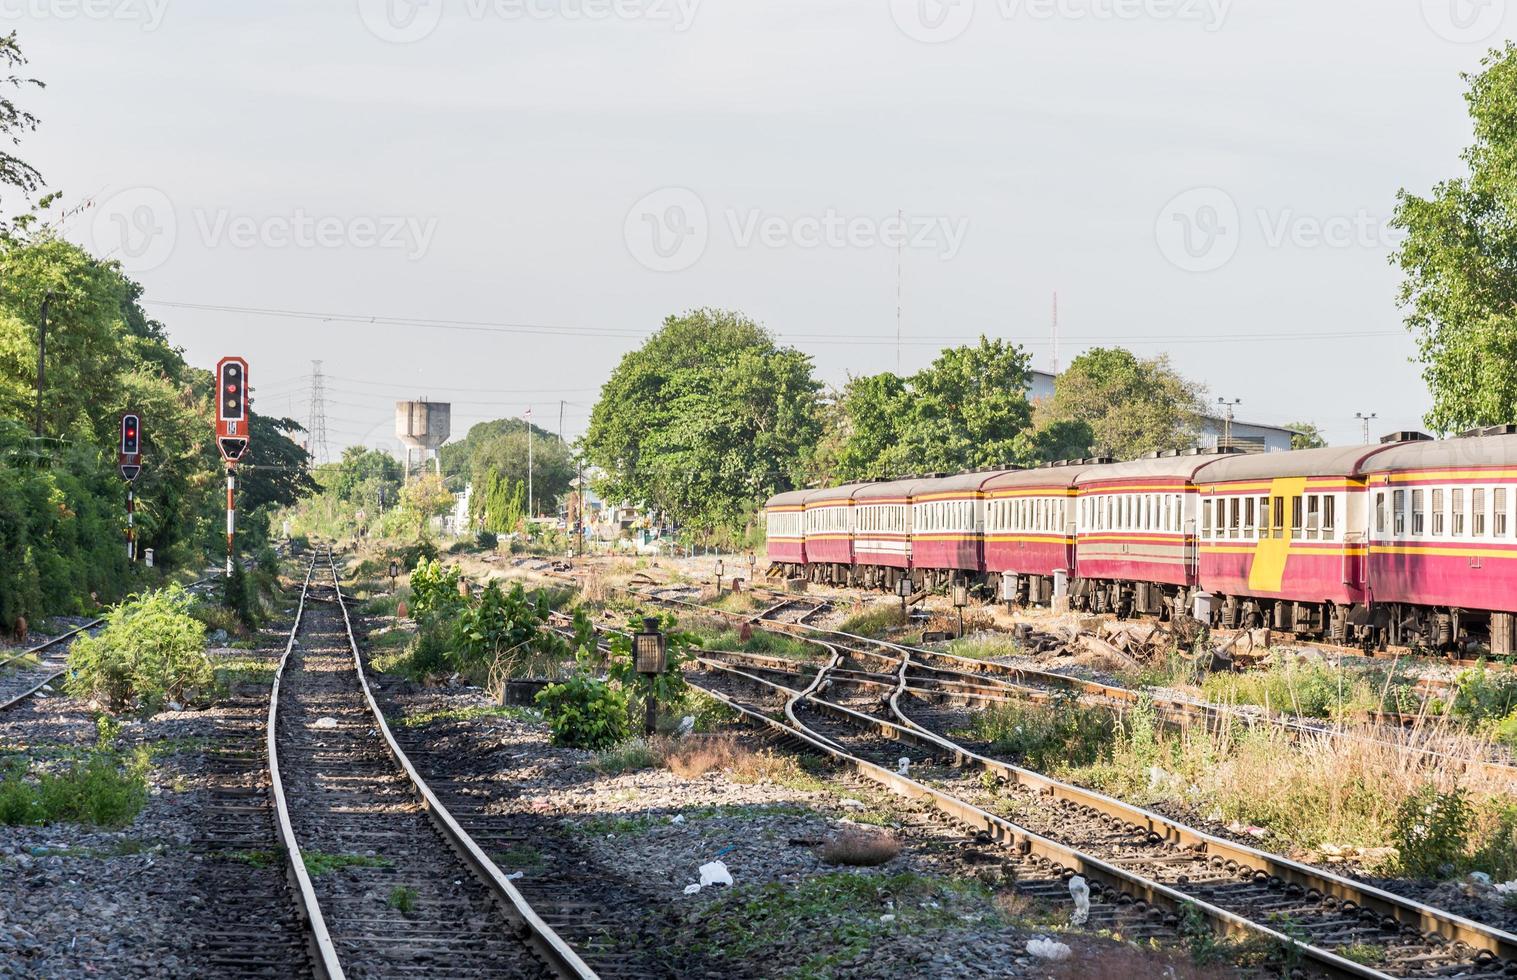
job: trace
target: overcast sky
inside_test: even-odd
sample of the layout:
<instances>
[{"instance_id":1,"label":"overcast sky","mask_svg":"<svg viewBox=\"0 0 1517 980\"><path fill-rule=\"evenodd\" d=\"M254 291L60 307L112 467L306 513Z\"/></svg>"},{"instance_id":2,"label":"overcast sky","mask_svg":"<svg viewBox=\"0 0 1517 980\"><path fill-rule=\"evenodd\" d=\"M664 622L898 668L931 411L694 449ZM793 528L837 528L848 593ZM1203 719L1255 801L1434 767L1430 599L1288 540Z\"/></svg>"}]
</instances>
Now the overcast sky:
<instances>
[{"instance_id":1,"label":"overcast sky","mask_svg":"<svg viewBox=\"0 0 1517 980\"><path fill-rule=\"evenodd\" d=\"M534 411L535 422L579 435L607 372L669 313L706 305L739 309L813 356L822 379L926 365L938 348L986 333L1023 343L1041 369L1051 365L1051 296L1059 292L1062 361L1098 343L1161 353L1252 422L1316 421L1335 443L1358 439L1356 412L1378 412L1374 433L1417 426L1428 401L1394 300L1398 281L1384 227L1399 187L1422 192L1456 172L1469 131L1459 76L1517 27L1505 0L592 0L261 0L0 0L47 91L24 96L44 124L22 147L75 212L63 224L66 236L121 258L191 361L209 368L222 353L247 356L261 411L306 417L311 359L325 361L329 445L394 445L391 401L408 396L453 401L455 437L474 421ZM905 344L895 345L899 255Z\"/></svg>"}]
</instances>

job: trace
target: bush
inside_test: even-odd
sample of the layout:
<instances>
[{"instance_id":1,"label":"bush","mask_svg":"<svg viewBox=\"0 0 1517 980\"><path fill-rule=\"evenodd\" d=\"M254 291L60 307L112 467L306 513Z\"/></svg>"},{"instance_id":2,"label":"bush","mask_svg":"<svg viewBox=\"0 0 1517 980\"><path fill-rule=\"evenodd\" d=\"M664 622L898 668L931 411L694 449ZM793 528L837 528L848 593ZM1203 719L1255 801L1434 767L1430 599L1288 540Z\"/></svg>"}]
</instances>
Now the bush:
<instances>
[{"instance_id":1,"label":"bush","mask_svg":"<svg viewBox=\"0 0 1517 980\"><path fill-rule=\"evenodd\" d=\"M557 746L598 750L606 749L625 741L628 736L628 705L625 696L607 683L578 674L563 683L550 685L536 696L535 701L543 710L550 727L552 743Z\"/></svg>"},{"instance_id":2,"label":"bush","mask_svg":"<svg viewBox=\"0 0 1517 980\"><path fill-rule=\"evenodd\" d=\"M1473 815L1467 795L1459 786L1445 793L1432 784L1425 786L1402 802L1395 821L1399 863L1404 873L1418 877L1439 877L1459 870L1464 862Z\"/></svg>"},{"instance_id":3,"label":"bush","mask_svg":"<svg viewBox=\"0 0 1517 980\"><path fill-rule=\"evenodd\" d=\"M255 583L244 569L240 560L232 564L232 574L223 580L223 606L235 612L239 621L249 630L256 629L259 624L261 611Z\"/></svg>"},{"instance_id":4,"label":"bush","mask_svg":"<svg viewBox=\"0 0 1517 980\"><path fill-rule=\"evenodd\" d=\"M423 558L416 565L411 577L410 586L412 598L410 613L417 619L450 619L466 602L459 592L460 573L456 567L444 567L440 562Z\"/></svg>"},{"instance_id":5,"label":"bush","mask_svg":"<svg viewBox=\"0 0 1517 980\"><path fill-rule=\"evenodd\" d=\"M476 544L478 548L489 550L493 550L498 547L499 541L498 535L494 532L483 530L477 533Z\"/></svg>"},{"instance_id":6,"label":"bush","mask_svg":"<svg viewBox=\"0 0 1517 980\"><path fill-rule=\"evenodd\" d=\"M530 597L519 582L505 593L492 581L477 599L466 603L456 616L455 655L460 669L476 678L487 677L492 681L524 676L552 676L560 663L572 654L567 642L556 633L545 628L550 614L549 598L541 591Z\"/></svg>"},{"instance_id":7,"label":"bush","mask_svg":"<svg viewBox=\"0 0 1517 980\"><path fill-rule=\"evenodd\" d=\"M16 767L0 781L0 824L21 825L42 825L65 821L107 826L123 826L131 822L149 797L146 780L149 758L145 747L124 758L116 751L98 749L69 762L57 771L29 772L26 766Z\"/></svg>"},{"instance_id":8,"label":"bush","mask_svg":"<svg viewBox=\"0 0 1517 980\"><path fill-rule=\"evenodd\" d=\"M176 585L122 603L106 615L106 628L96 636L80 636L69 649L67 691L75 697L98 699L114 712L134 707L154 712L167 701L183 701L211 685L212 668L205 651L205 626L189 614L193 599L184 589Z\"/></svg>"},{"instance_id":9,"label":"bush","mask_svg":"<svg viewBox=\"0 0 1517 980\"><path fill-rule=\"evenodd\" d=\"M1084 766L1095 763L1112 744L1116 732L1111 714L1105 711L1082 707L1077 696L1061 695L1050 706L1013 702L992 705L972 714L968 736L989 745L993 754L1018 760L1028 768L1047 773L1062 765Z\"/></svg>"}]
</instances>

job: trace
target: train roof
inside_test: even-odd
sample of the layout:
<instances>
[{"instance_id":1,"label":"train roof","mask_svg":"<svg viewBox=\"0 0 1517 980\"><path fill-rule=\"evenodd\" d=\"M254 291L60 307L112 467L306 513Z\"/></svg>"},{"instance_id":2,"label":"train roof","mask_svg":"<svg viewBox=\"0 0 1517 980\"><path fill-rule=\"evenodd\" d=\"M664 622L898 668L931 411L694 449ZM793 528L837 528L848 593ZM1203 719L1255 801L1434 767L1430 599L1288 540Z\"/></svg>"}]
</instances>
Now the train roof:
<instances>
[{"instance_id":1,"label":"train roof","mask_svg":"<svg viewBox=\"0 0 1517 980\"><path fill-rule=\"evenodd\" d=\"M775 495L766 501L765 508L771 508L785 506L798 506L803 505L807 497L816 491L810 490L796 490Z\"/></svg>"},{"instance_id":2,"label":"train roof","mask_svg":"<svg viewBox=\"0 0 1517 980\"><path fill-rule=\"evenodd\" d=\"M859 482L836 487L820 489L812 491L806 496L805 501L807 506L823 504L848 503L853 499L855 493L859 490L874 484L866 482Z\"/></svg>"},{"instance_id":3,"label":"train roof","mask_svg":"<svg viewBox=\"0 0 1517 980\"><path fill-rule=\"evenodd\" d=\"M903 498L910 496L914 487L923 482L919 477L875 482L862 487L855 492L853 498L857 502L886 499Z\"/></svg>"},{"instance_id":4,"label":"train roof","mask_svg":"<svg viewBox=\"0 0 1517 980\"><path fill-rule=\"evenodd\" d=\"M1393 447L1389 445L1360 445L1348 447L1329 447L1285 452L1236 455L1222 458L1207 465L1197 476L1197 480L1208 484L1295 477L1358 476L1367 460Z\"/></svg>"},{"instance_id":5,"label":"train roof","mask_svg":"<svg viewBox=\"0 0 1517 980\"><path fill-rule=\"evenodd\" d=\"M1187 454L1152 456L1126 462L1092 467L1079 475L1074 482L1078 487L1100 482L1136 479L1166 479L1191 481L1199 470L1214 462L1232 458L1235 454Z\"/></svg>"},{"instance_id":6,"label":"train roof","mask_svg":"<svg viewBox=\"0 0 1517 980\"><path fill-rule=\"evenodd\" d=\"M948 492L970 492L979 491L992 480L1019 471L997 470L976 471L938 478L926 478L917 482L911 495L933 494Z\"/></svg>"},{"instance_id":7,"label":"train roof","mask_svg":"<svg viewBox=\"0 0 1517 980\"><path fill-rule=\"evenodd\" d=\"M1398 443L1378 454L1364 466L1364 472L1386 472L1428 469L1479 468L1517 465L1517 433L1498 435L1460 437L1444 440L1423 440Z\"/></svg>"},{"instance_id":8,"label":"train roof","mask_svg":"<svg viewBox=\"0 0 1517 980\"><path fill-rule=\"evenodd\" d=\"M985 492L993 492L997 490L1030 487L1072 487L1079 476L1088 471L1112 464L1094 464L1072 463L1067 465L1053 466L1046 466L1034 469L1008 472L993 476L984 486Z\"/></svg>"}]
</instances>

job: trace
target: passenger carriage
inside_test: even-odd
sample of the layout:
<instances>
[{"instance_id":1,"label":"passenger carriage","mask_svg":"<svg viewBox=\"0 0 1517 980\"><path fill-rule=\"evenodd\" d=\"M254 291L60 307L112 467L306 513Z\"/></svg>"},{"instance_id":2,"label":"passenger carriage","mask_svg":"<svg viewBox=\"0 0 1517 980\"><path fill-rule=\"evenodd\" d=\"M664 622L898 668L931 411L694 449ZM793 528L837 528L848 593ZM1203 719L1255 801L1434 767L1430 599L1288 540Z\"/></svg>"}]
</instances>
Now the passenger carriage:
<instances>
[{"instance_id":1,"label":"passenger carriage","mask_svg":"<svg viewBox=\"0 0 1517 980\"><path fill-rule=\"evenodd\" d=\"M1199 538L1201 587L1211 595L1215 623L1228 628L1262 626L1345 639L1356 607L1362 622L1369 598L1365 558L1368 503L1364 466L1393 447L1388 444L1228 457L1207 465L1196 477L1200 499Z\"/></svg>"},{"instance_id":2,"label":"passenger carriage","mask_svg":"<svg viewBox=\"0 0 1517 980\"><path fill-rule=\"evenodd\" d=\"M1183 454L1173 453L1088 469L1076 477L1077 507L1076 579L1070 590L1073 605L1096 612L1145 613L1167 616L1188 611L1199 580L1196 546L1197 495L1193 480L1199 470L1230 455L1195 451Z\"/></svg>"},{"instance_id":3,"label":"passenger carriage","mask_svg":"<svg viewBox=\"0 0 1517 980\"><path fill-rule=\"evenodd\" d=\"M983 506L983 488L989 480L1008 474L1007 470L987 470L943 478L930 478L919 482L911 489L912 523L912 566L919 580L932 587L979 579L984 569L983 543L985 514Z\"/></svg>"},{"instance_id":4,"label":"passenger carriage","mask_svg":"<svg viewBox=\"0 0 1517 980\"><path fill-rule=\"evenodd\" d=\"M778 494L766 502L766 547L768 560L771 567L787 577L803 576L807 562L803 523L805 498L814 491L801 490Z\"/></svg>"},{"instance_id":5,"label":"passenger carriage","mask_svg":"<svg viewBox=\"0 0 1517 980\"><path fill-rule=\"evenodd\" d=\"M872 483L860 487L853 492L855 585L871 588L894 588L897 581L910 571L913 553L911 491L921 480L907 479Z\"/></svg>"},{"instance_id":6,"label":"passenger carriage","mask_svg":"<svg viewBox=\"0 0 1517 980\"><path fill-rule=\"evenodd\" d=\"M1443 648L1467 630L1488 631L1493 653L1514 653L1514 616L1517 611L1517 437L1506 427L1495 434L1475 434L1447 440L1402 442L1378 454L1365 465L1370 498L1368 578L1379 626L1391 644L1421 643Z\"/></svg>"},{"instance_id":7,"label":"passenger carriage","mask_svg":"<svg viewBox=\"0 0 1517 980\"><path fill-rule=\"evenodd\" d=\"M807 578L812 581L836 585L850 585L854 583L854 550L855 520L853 496L856 491L871 484L863 483L813 491L805 496L803 524L807 562Z\"/></svg>"},{"instance_id":8,"label":"passenger carriage","mask_svg":"<svg viewBox=\"0 0 1517 980\"><path fill-rule=\"evenodd\" d=\"M1006 472L992 476L982 487L984 518L983 565L992 586L1003 599L1024 604L1048 602L1053 597L1055 575L1071 575L1075 566L1075 535L1076 479L1092 466L1088 463L1070 463L1030 470Z\"/></svg>"}]
</instances>

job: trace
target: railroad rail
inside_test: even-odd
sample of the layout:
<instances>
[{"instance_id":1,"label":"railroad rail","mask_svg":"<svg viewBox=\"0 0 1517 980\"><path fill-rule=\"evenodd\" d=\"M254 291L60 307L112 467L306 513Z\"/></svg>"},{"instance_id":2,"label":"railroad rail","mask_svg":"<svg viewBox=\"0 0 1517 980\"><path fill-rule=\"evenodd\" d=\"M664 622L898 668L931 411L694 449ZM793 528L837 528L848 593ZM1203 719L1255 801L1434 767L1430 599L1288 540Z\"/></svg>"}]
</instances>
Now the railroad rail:
<instances>
[{"instance_id":1,"label":"railroad rail","mask_svg":"<svg viewBox=\"0 0 1517 980\"><path fill-rule=\"evenodd\" d=\"M18 706L65 676L68 651L76 638L100 627L106 621L101 616L79 625L58 636L25 650L13 653L0 660L0 712ZM197 580L188 587L192 591L214 581L214 575ZM24 666L24 662L34 657L39 661L33 666Z\"/></svg>"},{"instance_id":2,"label":"railroad rail","mask_svg":"<svg viewBox=\"0 0 1517 980\"><path fill-rule=\"evenodd\" d=\"M814 642L817 637L849 647L855 655L883 662L891 673L902 656L910 656L910 679L921 685L930 685L942 693L958 692L993 700L1020 699L1047 702L1064 693L1114 706L1131 705L1144 700L1151 704L1160 722L1172 728L1202 725L1214 727L1237 724L1247 728L1272 727L1296 738L1320 738L1382 745L1400 753L1517 783L1517 765L1500 760L1459 755L1428 746L1409 745L1276 713L1257 711L1156 694L1045 670L974 659L888 641L858 636L804 623L764 621L761 627L794 636L798 630ZM710 614L747 621L748 617L685 599L632 589L631 594L645 600L695 609ZM1403 727L1400 719L1385 719L1386 732ZM871 645L886 650L886 654L870 653ZM920 685L916 693L927 693Z\"/></svg>"},{"instance_id":3,"label":"railroad rail","mask_svg":"<svg viewBox=\"0 0 1517 980\"><path fill-rule=\"evenodd\" d=\"M332 553L313 555L271 694L266 737L277 834L318 974L331 978L415 974L473 977L485 975L596 977L575 951L544 922L480 846L467 834L421 776L396 741L367 681ZM317 876L310 870L335 863L349 866L341 875ZM330 586L315 581L323 559L331 580Z\"/></svg>"},{"instance_id":4,"label":"railroad rail","mask_svg":"<svg viewBox=\"0 0 1517 980\"><path fill-rule=\"evenodd\" d=\"M1360 977L1499 976L1517 972L1517 936L1375 888L1199 831L1169 818L984 756L944 735L931 716L913 718L920 706L905 695L905 657L883 714L878 696L852 706L825 695L830 675L847 663L849 652L838 648L803 688L789 687L706 657L692 681L756 722L847 764L897 793L926 802L1013 849L1089 879L1094 892L1120 904L1132 901L1157 910L1171 925L1194 909L1222 933L1280 944L1334 975ZM1334 950L1367 944L1385 949L1386 962L1372 966L1346 958ZM1016 793L1017 824L997 814L1007 792ZM731 689L734 681L760 691L758 704L746 703ZM891 768L902 755L912 759L909 776ZM991 774L998 788L986 790L983 773Z\"/></svg>"}]
</instances>

